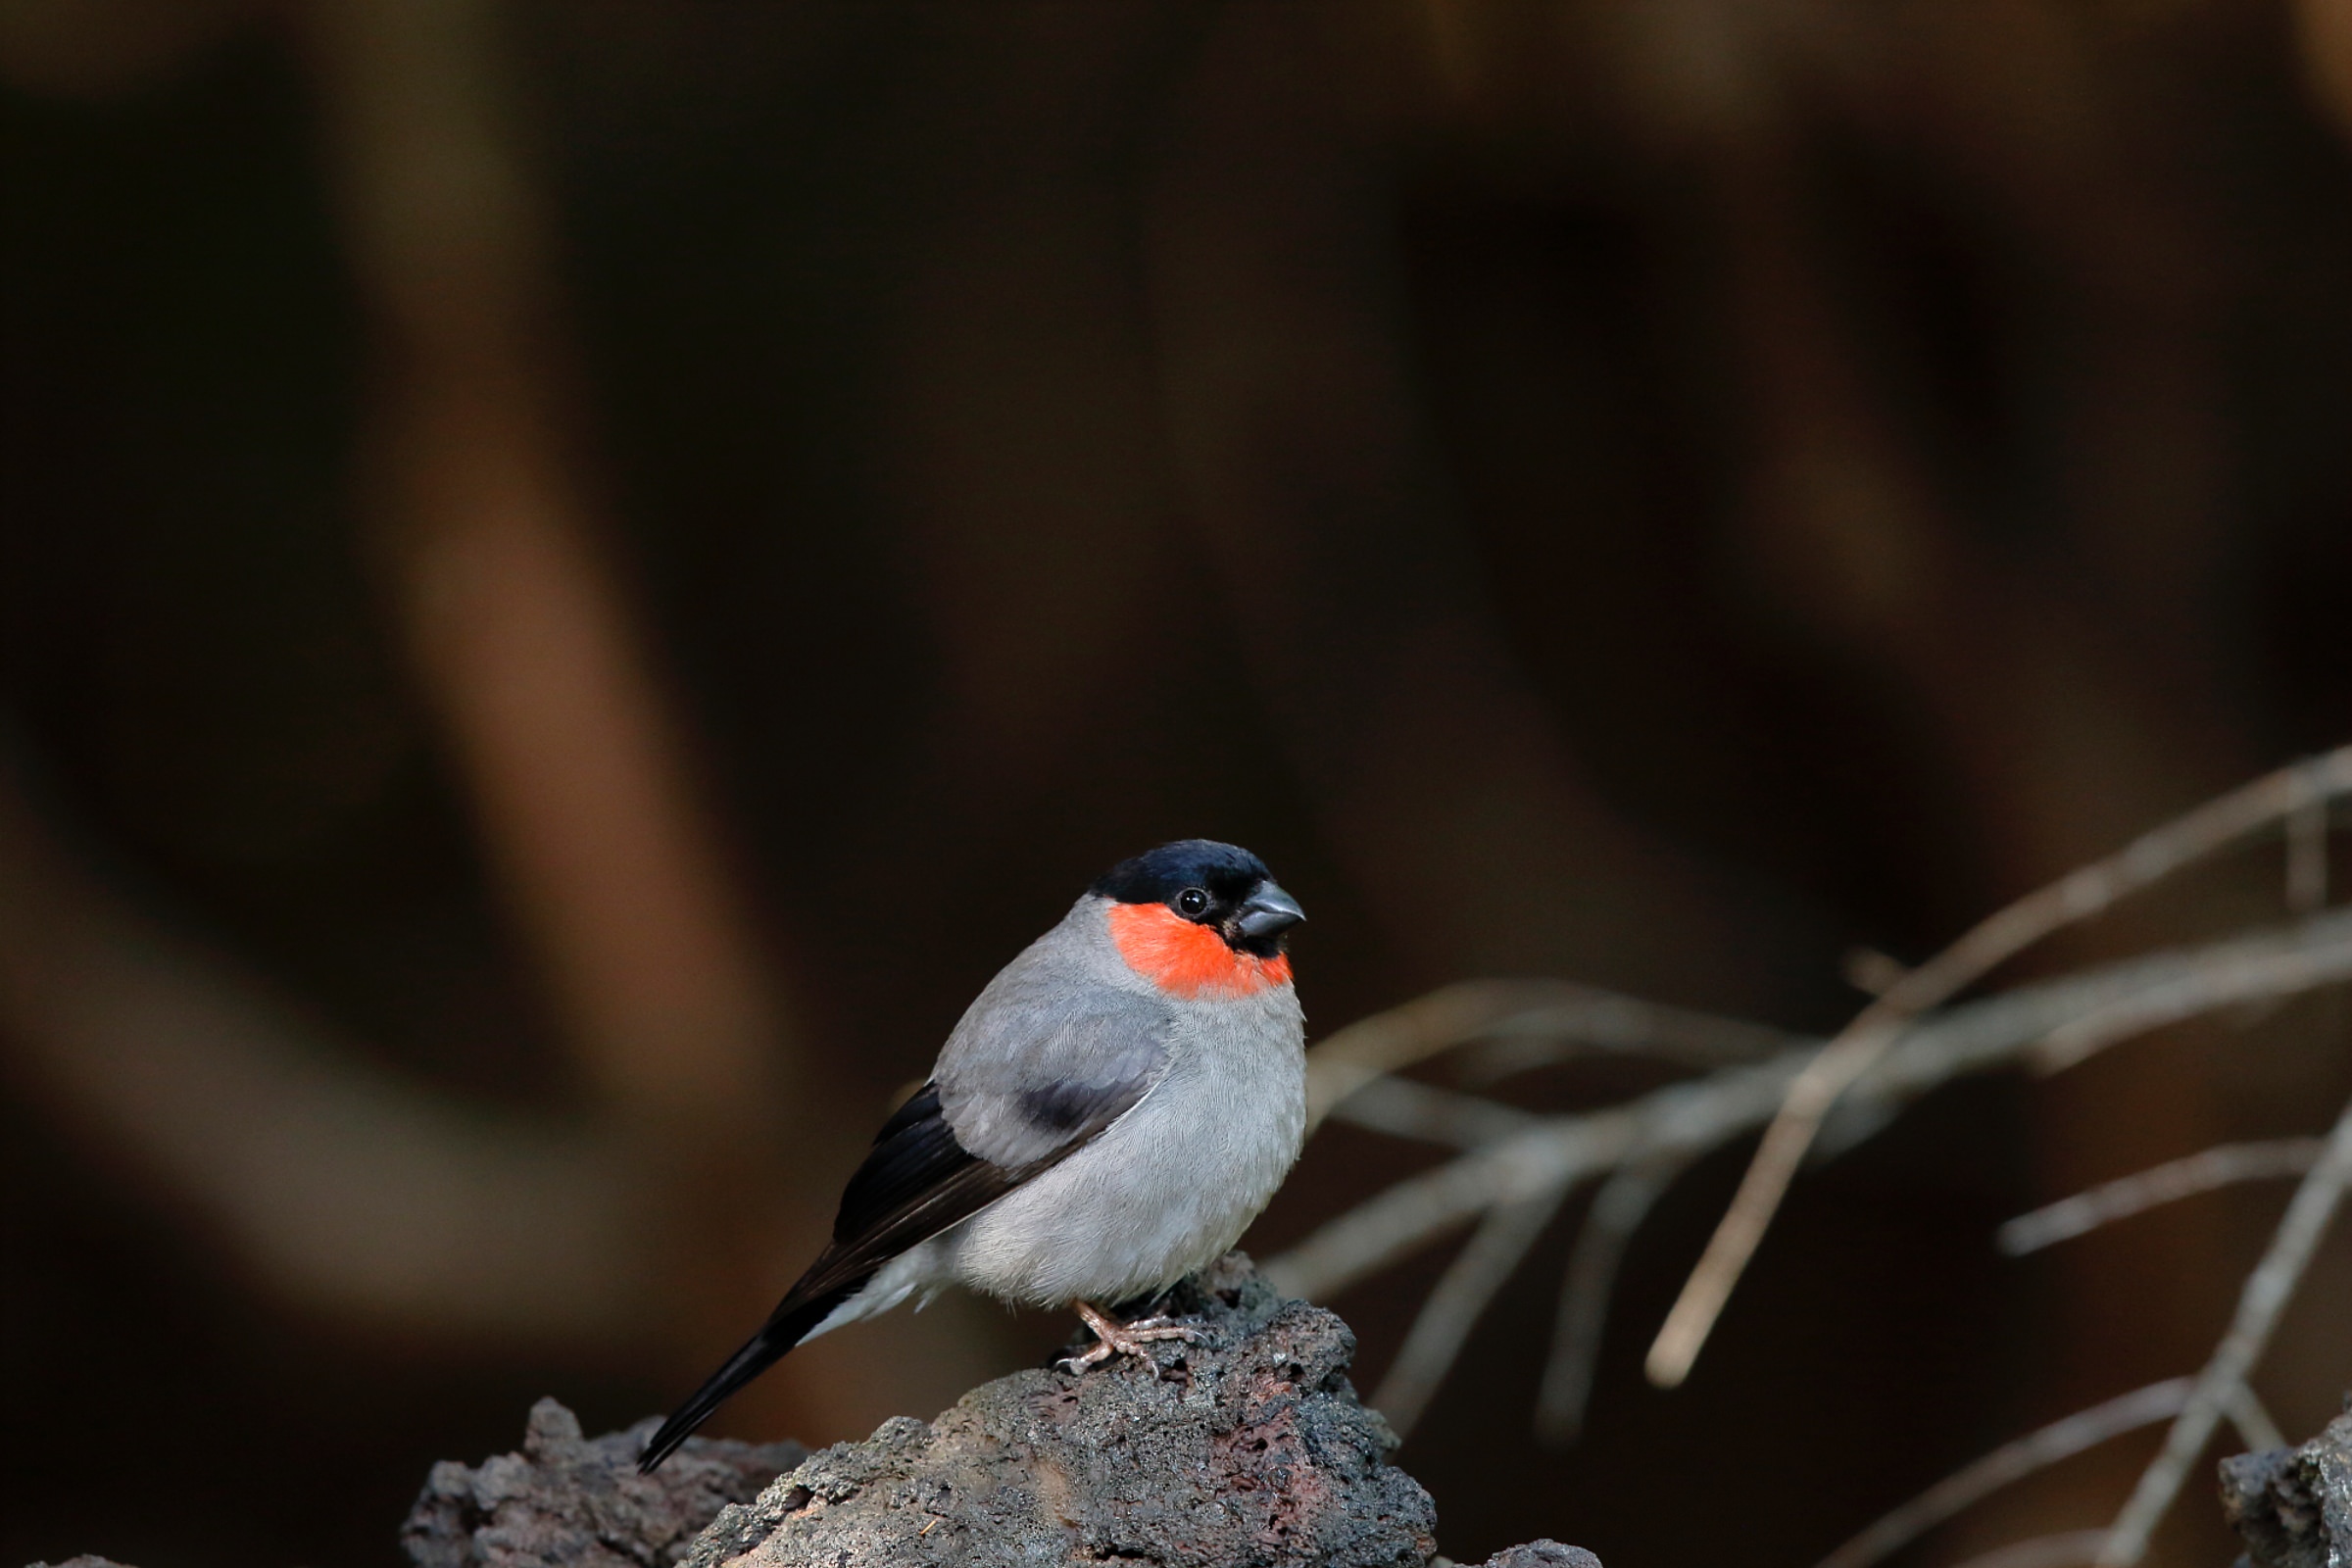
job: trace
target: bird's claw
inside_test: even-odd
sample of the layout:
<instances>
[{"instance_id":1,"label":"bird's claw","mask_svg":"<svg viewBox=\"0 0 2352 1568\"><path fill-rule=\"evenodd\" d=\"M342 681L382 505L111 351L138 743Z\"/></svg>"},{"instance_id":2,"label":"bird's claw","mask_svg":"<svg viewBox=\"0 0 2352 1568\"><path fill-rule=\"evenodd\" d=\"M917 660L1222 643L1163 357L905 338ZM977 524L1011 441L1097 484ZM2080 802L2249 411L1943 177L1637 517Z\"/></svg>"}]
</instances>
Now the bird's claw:
<instances>
[{"instance_id":1,"label":"bird's claw","mask_svg":"<svg viewBox=\"0 0 2352 1568\"><path fill-rule=\"evenodd\" d=\"M1202 1344L1205 1337L1196 1329L1165 1317L1149 1317L1121 1325L1084 1301L1076 1303L1076 1310L1097 1338L1097 1344L1084 1351L1061 1359L1057 1364L1069 1372L1080 1373L1118 1354L1133 1355L1159 1372L1159 1365L1150 1349L1151 1343L1173 1340L1191 1344Z\"/></svg>"}]
</instances>

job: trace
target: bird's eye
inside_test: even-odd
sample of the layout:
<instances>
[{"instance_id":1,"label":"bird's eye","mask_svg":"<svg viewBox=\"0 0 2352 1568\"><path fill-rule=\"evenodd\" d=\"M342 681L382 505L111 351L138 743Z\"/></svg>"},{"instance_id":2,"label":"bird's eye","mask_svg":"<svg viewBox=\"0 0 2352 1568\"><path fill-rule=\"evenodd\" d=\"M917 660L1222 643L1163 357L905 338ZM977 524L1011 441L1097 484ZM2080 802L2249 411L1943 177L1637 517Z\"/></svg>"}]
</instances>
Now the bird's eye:
<instances>
[{"instance_id":1,"label":"bird's eye","mask_svg":"<svg viewBox=\"0 0 2352 1568\"><path fill-rule=\"evenodd\" d=\"M1208 908L1211 901L1207 891L1198 887L1188 887L1177 895L1174 905L1179 913L1189 918L1197 918Z\"/></svg>"}]
</instances>

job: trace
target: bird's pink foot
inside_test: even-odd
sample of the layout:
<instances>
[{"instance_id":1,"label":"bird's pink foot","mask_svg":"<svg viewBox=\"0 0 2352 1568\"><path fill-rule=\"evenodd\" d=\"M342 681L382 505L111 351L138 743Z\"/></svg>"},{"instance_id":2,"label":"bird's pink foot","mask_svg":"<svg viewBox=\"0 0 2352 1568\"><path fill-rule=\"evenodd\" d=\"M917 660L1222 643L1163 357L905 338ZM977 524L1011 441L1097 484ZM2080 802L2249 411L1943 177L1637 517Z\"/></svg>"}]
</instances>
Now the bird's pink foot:
<instances>
[{"instance_id":1,"label":"bird's pink foot","mask_svg":"<svg viewBox=\"0 0 2352 1568\"><path fill-rule=\"evenodd\" d=\"M1119 1353L1135 1356L1158 1372L1158 1365L1149 1347L1153 1342L1175 1340L1193 1344L1202 1343L1200 1332L1163 1317L1144 1318L1122 1325L1084 1300L1073 1303L1077 1312L1096 1336L1097 1344L1082 1353L1062 1359L1058 1364L1072 1372L1081 1372Z\"/></svg>"}]
</instances>

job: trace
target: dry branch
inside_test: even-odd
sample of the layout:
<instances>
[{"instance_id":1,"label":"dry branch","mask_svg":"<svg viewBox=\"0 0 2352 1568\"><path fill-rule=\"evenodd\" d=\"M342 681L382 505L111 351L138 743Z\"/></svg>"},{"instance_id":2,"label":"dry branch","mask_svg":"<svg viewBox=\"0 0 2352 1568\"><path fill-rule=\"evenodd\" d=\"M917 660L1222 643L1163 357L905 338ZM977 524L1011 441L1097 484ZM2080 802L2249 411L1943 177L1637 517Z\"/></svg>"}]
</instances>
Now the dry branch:
<instances>
[{"instance_id":1,"label":"dry branch","mask_svg":"<svg viewBox=\"0 0 2352 1568\"><path fill-rule=\"evenodd\" d=\"M2249 1383L2241 1381L2226 1392L2224 1409L2237 1435L2251 1449L2268 1450L2286 1446L2286 1438Z\"/></svg>"},{"instance_id":2,"label":"dry branch","mask_svg":"<svg viewBox=\"0 0 2352 1568\"><path fill-rule=\"evenodd\" d=\"M1472 1075L1489 1081L1555 1061L1579 1050L1640 1054L1706 1070L1756 1059L1787 1046L1792 1038L1782 1031L1718 1015L1649 1003L1620 993L1560 981L1489 981L1453 984L1349 1025L1319 1042L1308 1055L1309 1125L1317 1125L1337 1105L1376 1080L1476 1041L1492 1043Z\"/></svg>"},{"instance_id":3,"label":"dry branch","mask_svg":"<svg viewBox=\"0 0 2352 1568\"><path fill-rule=\"evenodd\" d=\"M1380 1078L1364 1086L1331 1112L1338 1119L1361 1128L1400 1138L1469 1149L1481 1148L1529 1129L1543 1119L1533 1113L1488 1100L1401 1078Z\"/></svg>"},{"instance_id":4,"label":"dry branch","mask_svg":"<svg viewBox=\"0 0 2352 1568\"><path fill-rule=\"evenodd\" d=\"M1401 1439L1409 1435L1459 1354L1471 1329L1556 1214L1568 1189L1564 1184L1492 1209L1429 1296L1372 1400Z\"/></svg>"},{"instance_id":5,"label":"dry branch","mask_svg":"<svg viewBox=\"0 0 2352 1568\"><path fill-rule=\"evenodd\" d=\"M2149 1538L2255 1365L2352 1178L2352 1104L2347 1105L2330 1133L2323 1156L2302 1180L2262 1260L2245 1283L2230 1327L2197 1380L2188 1402L2176 1419L2162 1450L2143 1473L2130 1500L2118 1516L2098 1561L2105 1568L2136 1563L2144 1553Z\"/></svg>"},{"instance_id":6,"label":"dry branch","mask_svg":"<svg viewBox=\"0 0 2352 1568\"><path fill-rule=\"evenodd\" d=\"M1757 1063L1653 1091L1627 1103L1585 1114L1540 1118L1518 1134L1477 1148L1393 1187L1314 1232L1267 1266L1285 1292L1325 1298L1461 1225L1494 1204L1599 1178L1637 1157L1700 1154L1765 1125L1816 1052L1797 1047ZM1841 1114L1865 1115L1902 1104L1960 1076L2015 1063L2050 1033L2103 1011L2117 1016L2137 999L2161 994L2165 1020L2295 994L2352 977L2352 911L2339 910L2193 949L2160 952L1995 996L1915 1023L1859 1081ZM2194 1005L2182 1011L2181 975L2193 975Z\"/></svg>"},{"instance_id":7,"label":"dry branch","mask_svg":"<svg viewBox=\"0 0 2352 1568\"><path fill-rule=\"evenodd\" d=\"M2137 1390L2046 1426L1981 1458L1890 1512L1826 1557L1817 1568L1868 1568L1997 1490L2125 1433L2177 1416L2191 1402L2193 1380L2177 1378ZM2034 1538L1985 1552L1962 1568L2064 1568L2098 1561L2112 1539L2112 1531L2101 1528ZM2258 1447L2279 1446L2276 1427L2250 1388L2241 1382L2224 1394L2224 1407L2244 1440Z\"/></svg>"},{"instance_id":8,"label":"dry branch","mask_svg":"<svg viewBox=\"0 0 2352 1568\"><path fill-rule=\"evenodd\" d=\"M1791 1077L1738 1193L1651 1347L1645 1368L1654 1383L1672 1388L1685 1378L1832 1107L1886 1054L1910 1020L1943 1004L2001 963L2056 931L2097 915L2120 900L2264 828L2300 817L2352 791L2352 746L2254 780L2139 838L2110 858L2082 867L1997 911L1934 957L1903 975Z\"/></svg>"},{"instance_id":9,"label":"dry branch","mask_svg":"<svg viewBox=\"0 0 2352 1568\"><path fill-rule=\"evenodd\" d=\"M2002 1252L2020 1256L2159 1205L2240 1182L2303 1174L2315 1166L2326 1147L2322 1139L2294 1138L2220 1146L2109 1182L2004 1222L1995 1238Z\"/></svg>"},{"instance_id":10,"label":"dry branch","mask_svg":"<svg viewBox=\"0 0 2352 1568\"><path fill-rule=\"evenodd\" d=\"M1606 1324L1608 1305L1627 1246L1655 1202L1687 1164L1687 1159L1663 1158L1629 1164L1610 1177L1598 1190L1569 1259L1563 1280L1553 1341L1539 1391L1535 1426L1540 1442L1567 1444L1581 1432Z\"/></svg>"},{"instance_id":11,"label":"dry branch","mask_svg":"<svg viewBox=\"0 0 2352 1568\"><path fill-rule=\"evenodd\" d=\"M1817 1568L1867 1568L1998 1490L2120 1435L2177 1416L2191 1397L2192 1379L2177 1378L2144 1387L2064 1418L2006 1445L1959 1470L1887 1514L1824 1558Z\"/></svg>"},{"instance_id":12,"label":"dry branch","mask_svg":"<svg viewBox=\"0 0 2352 1568\"><path fill-rule=\"evenodd\" d=\"M2009 1544L1966 1560L1958 1568L2084 1568L2094 1562L2108 1535L2103 1528L2055 1533Z\"/></svg>"}]
</instances>

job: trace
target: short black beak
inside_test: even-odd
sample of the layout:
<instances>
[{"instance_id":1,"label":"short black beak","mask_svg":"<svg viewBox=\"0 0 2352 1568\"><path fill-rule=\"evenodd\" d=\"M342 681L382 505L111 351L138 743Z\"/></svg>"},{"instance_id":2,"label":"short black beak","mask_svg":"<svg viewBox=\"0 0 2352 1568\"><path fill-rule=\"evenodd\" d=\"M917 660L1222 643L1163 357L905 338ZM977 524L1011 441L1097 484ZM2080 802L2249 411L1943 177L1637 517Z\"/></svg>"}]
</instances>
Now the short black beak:
<instances>
[{"instance_id":1,"label":"short black beak","mask_svg":"<svg viewBox=\"0 0 2352 1568\"><path fill-rule=\"evenodd\" d=\"M1251 895L1240 907L1236 928L1246 941L1262 941L1273 937L1305 920L1304 912L1296 900L1271 879L1260 881Z\"/></svg>"}]
</instances>

